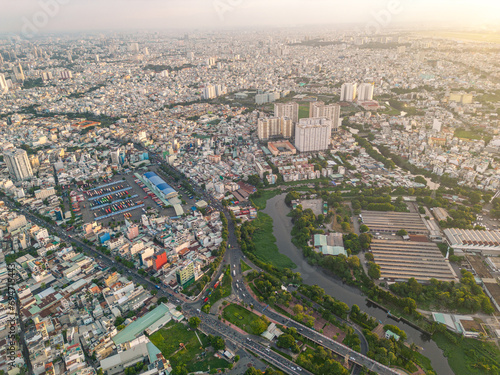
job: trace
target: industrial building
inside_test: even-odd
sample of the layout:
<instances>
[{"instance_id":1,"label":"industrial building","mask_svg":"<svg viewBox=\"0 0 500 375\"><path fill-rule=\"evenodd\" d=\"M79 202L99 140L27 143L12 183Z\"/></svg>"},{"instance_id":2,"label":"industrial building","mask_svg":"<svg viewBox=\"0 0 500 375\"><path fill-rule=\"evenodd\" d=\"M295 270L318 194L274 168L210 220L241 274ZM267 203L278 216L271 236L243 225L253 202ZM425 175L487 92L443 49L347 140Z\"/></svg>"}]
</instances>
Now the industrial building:
<instances>
[{"instance_id":1,"label":"industrial building","mask_svg":"<svg viewBox=\"0 0 500 375\"><path fill-rule=\"evenodd\" d=\"M155 189L156 187L157 192L163 195L165 199L170 199L174 198L178 196L178 193L160 177L155 173L153 172L148 172L144 174L144 177L148 179L153 186Z\"/></svg>"},{"instance_id":2,"label":"industrial building","mask_svg":"<svg viewBox=\"0 0 500 375\"><path fill-rule=\"evenodd\" d=\"M422 218L418 213L396 212L365 211L364 211L362 211L361 214L363 223L369 227L372 233L394 233L404 228L409 234L428 234L429 231Z\"/></svg>"},{"instance_id":3,"label":"industrial building","mask_svg":"<svg viewBox=\"0 0 500 375\"><path fill-rule=\"evenodd\" d=\"M460 256L460 252L469 252L480 253L483 255L494 255L492 256L500 255L500 232L495 231L469 230L450 228L452 229L445 229L444 231L448 244L454 249L456 254Z\"/></svg>"},{"instance_id":4,"label":"industrial building","mask_svg":"<svg viewBox=\"0 0 500 375\"><path fill-rule=\"evenodd\" d=\"M409 241L387 240L382 240L374 239L371 244L371 251L374 257L375 263L380 266L381 278L394 282L406 281L413 277L420 282L428 282L432 278L442 281L459 281L448 260L444 258L436 244L430 242L426 243Z\"/></svg>"}]
</instances>

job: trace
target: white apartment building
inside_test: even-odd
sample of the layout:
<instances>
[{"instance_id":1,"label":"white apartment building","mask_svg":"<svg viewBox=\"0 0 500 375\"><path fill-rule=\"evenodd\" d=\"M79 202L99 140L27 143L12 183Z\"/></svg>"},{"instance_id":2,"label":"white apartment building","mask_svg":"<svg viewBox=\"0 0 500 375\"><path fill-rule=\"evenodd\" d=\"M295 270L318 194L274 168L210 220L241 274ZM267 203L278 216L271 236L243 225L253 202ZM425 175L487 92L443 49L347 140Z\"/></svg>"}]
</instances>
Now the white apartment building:
<instances>
[{"instance_id":1,"label":"white apartment building","mask_svg":"<svg viewBox=\"0 0 500 375\"><path fill-rule=\"evenodd\" d=\"M299 152L308 152L319 151L328 149L331 138L332 121L325 118L309 118L307 119L300 119L298 124L296 125L295 136L295 146Z\"/></svg>"},{"instance_id":2,"label":"white apartment building","mask_svg":"<svg viewBox=\"0 0 500 375\"><path fill-rule=\"evenodd\" d=\"M4 158L8 168L10 176L18 181L21 181L29 178L33 176L32 169L26 151L22 149L15 149L4 152Z\"/></svg>"},{"instance_id":3,"label":"white apartment building","mask_svg":"<svg viewBox=\"0 0 500 375\"><path fill-rule=\"evenodd\" d=\"M372 83L363 83L359 85L357 92L358 97L358 101L369 101L373 100L374 86Z\"/></svg>"},{"instance_id":4,"label":"white apartment building","mask_svg":"<svg viewBox=\"0 0 500 375\"><path fill-rule=\"evenodd\" d=\"M0 74L0 94L4 94L8 92L8 87L7 83L5 79L5 75L4 74Z\"/></svg>"},{"instance_id":5,"label":"white apartment building","mask_svg":"<svg viewBox=\"0 0 500 375\"><path fill-rule=\"evenodd\" d=\"M287 118L279 117L281 118L273 117L274 118L260 119L258 121L258 136L259 140L267 140L271 138L277 137L292 138L294 135L294 127L293 123L291 119Z\"/></svg>"},{"instance_id":6,"label":"white apartment building","mask_svg":"<svg viewBox=\"0 0 500 375\"><path fill-rule=\"evenodd\" d=\"M341 107L337 104L333 104L325 105L325 103L321 101L315 102L310 102L310 111L309 118L324 118L328 119L332 121L332 131L337 133L340 122L340 117Z\"/></svg>"},{"instance_id":7,"label":"white apartment building","mask_svg":"<svg viewBox=\"0 0 500 375\"><path fill-rule=\"evenodd\" d=\"M351 102L356 98L357 88L357 83L344 83L341 87L340 101Z\"/></svg>"},{"instance_id":8,"label":"white apartment building","mask_svg":"<svg viewBox=\"0 0 500 375\"><path fill-rule=\"evenodd\" d=\"M299 104L295 102L290 102L288 103L275 103L274 106L274 117L283 117L291 119L294 124L298 123L299 115Z\"/></svg>"}]
</instances>

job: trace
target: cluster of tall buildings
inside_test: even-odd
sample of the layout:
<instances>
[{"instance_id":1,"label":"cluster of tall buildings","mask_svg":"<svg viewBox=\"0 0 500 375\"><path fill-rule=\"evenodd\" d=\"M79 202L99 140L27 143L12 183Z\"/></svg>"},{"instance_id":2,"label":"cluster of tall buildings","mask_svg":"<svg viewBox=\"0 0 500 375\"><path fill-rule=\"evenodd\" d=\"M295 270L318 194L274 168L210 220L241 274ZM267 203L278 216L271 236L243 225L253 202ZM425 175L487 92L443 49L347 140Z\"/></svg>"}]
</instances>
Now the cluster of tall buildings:
<instances>
[{"instance_id":1,"label":"cluster of tall buildings","mask_svg":"<svg viewBox=\"0 0 500 375\"><path fill-rule=\"evenodd\" d=\"M202 95L202 99L213 99L225 94L226 94L226 88L219 84L215 85L207 85L203 88Z\"/></svg>"},{"instance_id":2,"label":"cluster of tall buildings","mask_svg":"<svg viewBox=\"0 0 500 375\"><path fill-rule=\"evenodd\" d=\"M361 101L369 101L373 100L374 84L370 83L363 83L358 86L357 83L345 83L341 85L340 101L345 102L352 102L356 100Z\"/></svg>"},{"instance_id":3,"label":"cluster of tall buildings","mask_svg":"<svg viewBox=\"0 0 500 375\"><path fill-rule=\"evenodd\" d=\"M270 118L260 118L258 121L258 138L262 141L266 141L275 138L284 138L286 139L295 138L295 146L301 152L310 152L328 149L330 143L332 132L337 132L340 122L340 106L337 104L326 104L322 101L310 102L309 113L309 118L303 119L299 119L299 104L295 102L283 103L276 103L274 106L274 117Z\"/></svg>"}]
</instances>

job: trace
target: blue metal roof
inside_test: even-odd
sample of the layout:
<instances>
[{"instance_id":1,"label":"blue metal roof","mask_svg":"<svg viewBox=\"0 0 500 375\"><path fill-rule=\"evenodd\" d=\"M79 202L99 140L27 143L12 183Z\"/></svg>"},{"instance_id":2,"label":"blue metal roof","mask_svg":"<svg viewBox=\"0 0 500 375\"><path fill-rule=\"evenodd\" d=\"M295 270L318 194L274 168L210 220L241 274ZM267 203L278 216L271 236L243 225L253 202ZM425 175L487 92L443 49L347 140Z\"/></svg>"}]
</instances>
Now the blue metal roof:
<instances>
[{"instance_id":1,"label":"blue metal roof","mask_svg":"<svg viewBox=\"0 0 500 375\"><path fill-rule=\"evenodd\" d=\"M166 196L172 193L176 193L176 191L154 172L148 172L143 175L154 185Z\"/></svg>"}]
</instances>

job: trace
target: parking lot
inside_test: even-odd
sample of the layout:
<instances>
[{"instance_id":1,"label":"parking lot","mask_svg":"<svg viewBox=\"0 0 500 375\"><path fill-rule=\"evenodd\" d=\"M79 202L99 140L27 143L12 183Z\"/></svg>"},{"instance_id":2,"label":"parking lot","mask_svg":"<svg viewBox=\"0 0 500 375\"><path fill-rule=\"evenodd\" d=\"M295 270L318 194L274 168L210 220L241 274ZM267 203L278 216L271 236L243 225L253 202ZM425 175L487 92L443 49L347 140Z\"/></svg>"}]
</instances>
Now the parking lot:
<instances>
[{"instance_id":1,"label":"parking lot","mask_svg":"<svg viewBox=\"0 0 500 375\"><path fill-rule=\"evenodd\" d=\"M133 172L125 174L121 173L116 175L108 182L102 182L93 186L87 186L81 194L85 197L85 201L80 203L80 207L84 223L95 221L98 217L100 223L107 224L111 222L123 221L125 219L132 221L140 221L142 213L155 211L160 216L176 217L175 209L172 207L165 208L155 202L139 185L136 181L137 179ZM190 198L189 193L179 188L179 184L163 174L160 176L179 193L179 199L183 200L187 203L182 205L184 212L188 213L197 201L196 197ZM158 173L158 166L151 166L147 170ZM143 176L147 171L140 170L139 174ZM104 216L110 216L108 217L100 218Z\"/></svg>"}]
</instances>

